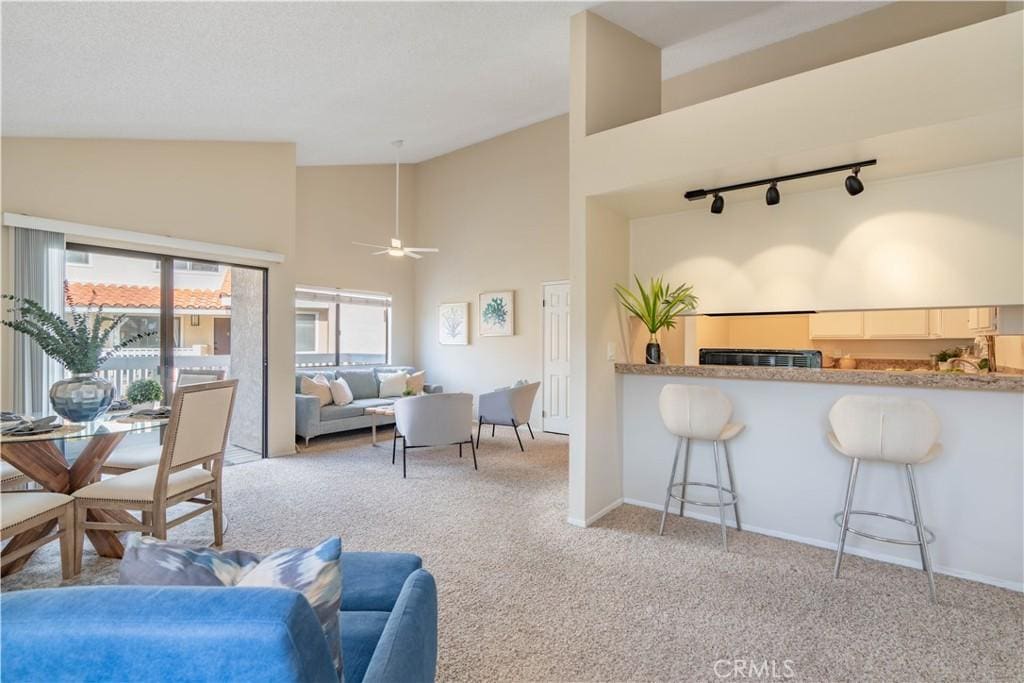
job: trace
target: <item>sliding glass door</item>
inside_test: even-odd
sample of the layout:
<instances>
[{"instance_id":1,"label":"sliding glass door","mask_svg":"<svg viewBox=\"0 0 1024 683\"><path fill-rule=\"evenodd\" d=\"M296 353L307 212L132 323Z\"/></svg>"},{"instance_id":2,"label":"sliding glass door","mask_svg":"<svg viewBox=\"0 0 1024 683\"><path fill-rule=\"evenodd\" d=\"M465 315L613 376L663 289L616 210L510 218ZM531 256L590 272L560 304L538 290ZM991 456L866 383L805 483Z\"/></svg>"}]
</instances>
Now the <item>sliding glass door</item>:
<instances>
[{"instance_id":1,"label":"sliding glass door","mask_svg":"<svg viewBox=\"0 0 1024 683\"><path fill-rule=\"evenodd\" d=\"M111 341L141 332L149 335L106 363L101 373L114 384L118 398L126 398L130 384L138 379L153 378L161 383L167 404L179 386L228 378L239 379L227 454L229 464L266 456L266 385L267 363L266 322L267 270L201 260L178 259L170 256L69 244L66 253L66 276L75 302L83 307L91 300L104 306L104 314L128 316Z\"/></svg>"}]
</instances>

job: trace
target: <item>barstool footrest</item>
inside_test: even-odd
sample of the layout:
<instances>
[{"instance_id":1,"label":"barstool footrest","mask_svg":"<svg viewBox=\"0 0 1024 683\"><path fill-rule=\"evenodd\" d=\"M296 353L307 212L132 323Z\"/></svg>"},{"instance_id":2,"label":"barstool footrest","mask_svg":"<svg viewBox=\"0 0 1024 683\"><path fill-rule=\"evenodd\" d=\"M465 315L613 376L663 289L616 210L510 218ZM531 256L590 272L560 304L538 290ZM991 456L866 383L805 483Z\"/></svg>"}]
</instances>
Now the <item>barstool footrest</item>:
<instances>
[{"instance_id":1,"label":"barstool footrest","mask_svg":"<svg viewBox=\"0 0 1024 683\"><path fill-rule=\"evenodd\" d=\"M847 526L847 532L866 538L873 540L901 545L920 546L919 540L914 540L910 541L906 540L880 536L859 530L851 526ZM886 513L860 510L851 510L849 514L851 517L855 515L880 517L905 524L916 529L916 523L910 520ZM925 543L930 544L934 542L935 536L933 532L925 527ZM839 512L834 515L834 520L837 526L842 527L842 522L843 512Z\"/></svg>"},{"instance_id":2,"label":"barstool footrest","mask_svg":"<svg viewBox=\"0 0 1024 683\"><path fill-rule=\"evenodd\" d=\"M686 498L670 493L669 497L673 500L690 505L694 505L708 507L726 507L736 505L738 497L732 489L722 486L721 490L729 496L729 500L724 500L720 506L717 501L713 502L697 501ZM700 486L715 489L719 488L716 484L696 482L685 482L685 486ZM672 490L683 487L684 483L680 482L672 485Z\"/></svg>"}]
</instances>

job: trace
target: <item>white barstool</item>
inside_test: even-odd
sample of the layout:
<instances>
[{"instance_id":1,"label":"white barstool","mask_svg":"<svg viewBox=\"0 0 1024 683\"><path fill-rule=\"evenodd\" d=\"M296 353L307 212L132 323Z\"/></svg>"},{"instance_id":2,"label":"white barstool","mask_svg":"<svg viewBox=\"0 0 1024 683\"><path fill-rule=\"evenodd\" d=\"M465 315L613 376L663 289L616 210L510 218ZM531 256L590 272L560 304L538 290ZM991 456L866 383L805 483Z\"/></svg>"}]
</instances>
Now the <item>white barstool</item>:
<instances>
[{"instance_id":1,"label":"white barstool","mask_svg":"<svg viewBox=\"0 0 1024 683\"><path fill-rule=\"evenodd\" d=\"M912 466L926 463L934 459L940 450L938 439L940 424L937 416L927 403L922 400L882 396L848 395L838 400L830 410L829 418L832 430L827 437L838 452L852 459L844 508L835 518L840 530L834 573L835 578L839 576L847 534L851 533L874 540L903 545L915 545L919 547L923 570L927 573L931 601L936 602L936 591L928 544L934 541L934 535L924 525ZM913 520L886 513L852 509L856 482L861 460L890 463L904 466L913 512ZM906 540L879 536L850 527L850 517L856 515L875 516L903 523L916 528L916 540Z\"/></svg>"},{"instance_id":2,"label":"white barstool","mask_svg":"<svg viewBox=\"0 0 1024 683\"><path fill-rule=\"evenodd\" d=\"M683 516L685 504L719 508L723 548L727 548L725 507L733 506L736 529L741 530L733 471L727 446L727 442L742 431L744 424L729 422L732 412L732 404L722 392L714 388L681 384L669 384L662 389L659 400L660 414L667 430L678 437L659 533L663 535L670 504L673 499L680 502L679 516ZM713 446L716 484L688 481L690 443L694 440L710 441ZM686 499L687 486L697 486L713 488L717 493L717 503ZM722 447L728 476L728 488L722 485L719 457L719 443ZM685 440L684 466L682 480L676 483L675 478L679 457ZM675 488L680 488L679 496L674 493Z\"/></svg>"}]
</instances>

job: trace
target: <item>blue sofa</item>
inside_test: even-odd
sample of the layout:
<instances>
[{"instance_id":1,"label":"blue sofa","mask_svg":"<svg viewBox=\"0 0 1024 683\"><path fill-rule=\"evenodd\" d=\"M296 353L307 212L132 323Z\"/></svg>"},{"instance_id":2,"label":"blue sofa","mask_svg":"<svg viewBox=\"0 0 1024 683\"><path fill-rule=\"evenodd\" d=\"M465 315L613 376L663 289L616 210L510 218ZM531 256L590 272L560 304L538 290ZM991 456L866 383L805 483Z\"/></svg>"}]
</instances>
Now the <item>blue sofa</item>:
<instances>
[{"instance_id":1,"label":"blue sofa","mask_svg":"<svg viewBox=\"0 0 1024 683\"><path fill-rule=\"evenodd\" d=\"M382 416L373 417L364 413L366 408L392 405L397 398L379 398L380 375L398 372L413 374L417 370L408 366L391 366L357 367L346 366L303 369L296 373L295 386L296 434L304 439L307 446L310 439L321 435L369 427L375 418L378 425L393 424L393 418ZM345 379L353 393L354 400L349 404L342 406L331 403L321 408L318 397L301 394L301 381L304 376L311 378L321 373L329 379L340 377ZM438 385L425 385L424 393L441 393L444 388Z\"/></svg>"},{"instance_id":2,"label":"blue sofa","mask_svg":"<svg viewBox=\"0 0 1024 683\"><path fill-rule=\"evenodd\" d=\"M156 587L146 586L93 586L9 592L0 597L0 667L4 682L113 681L215 681L336 683L338 679L314 611L299 592L277 588ZM419 556L399 553L342 553L343 583L341 625L345 683L412 683L434 681L437 655L437 598L434 578L422 568Z\"/></svg>"}]
</instances>

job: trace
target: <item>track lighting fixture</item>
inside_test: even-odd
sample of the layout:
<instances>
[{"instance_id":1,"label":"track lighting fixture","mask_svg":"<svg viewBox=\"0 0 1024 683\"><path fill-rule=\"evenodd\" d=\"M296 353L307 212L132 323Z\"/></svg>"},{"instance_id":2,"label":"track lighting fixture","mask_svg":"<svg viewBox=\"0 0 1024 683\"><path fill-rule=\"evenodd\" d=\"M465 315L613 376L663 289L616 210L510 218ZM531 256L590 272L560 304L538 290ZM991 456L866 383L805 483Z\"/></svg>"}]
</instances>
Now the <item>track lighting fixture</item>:
<instances>
[{"instance_id":1,"label":"track lighting fixture","mask_svg":"<svg viewBox=\"0 0 1024 683\"><path fill-rule=\"evenodd\" d=\"M852 174L845 179L845 188L850 196L855 196L863 192L864 188L863 184L858 177L860 171L860 167L855 167Z\"/></svg>"},{"instance_id":2,"label":"track lighting fixture","mask_svg":"<svg viewBox=\"0 0 1024 683\"><path fill-rule=\"evenodd\" d=\"M740 190L765 185L769 185L765 197L766 203L770 206L778 205L782 199L777 183L845 171L852 171L852 175L847 176L845 180L845 189L851 196L855 196L864 191L864 185L858 176L863 167L877 165L877 159L861 161L808 171L730 185L709 189L702 189L687 191L683 196L688 200L692 201L712 196L711 214L720 214L724 211L725 200L723 194L730 191Z\"/></svg>"},{"instance_id":3,"label":"track lighting fixture","mask_svg":"<svg viewBox=\"0 0 1024 683\"><path fill-rule=\"evenodd\" d=\"M715 193L713 201L710 209L712 214L721 214L723 211L725 202L724 198L717 193Z\"/></svg>"}]
</instances>

